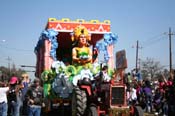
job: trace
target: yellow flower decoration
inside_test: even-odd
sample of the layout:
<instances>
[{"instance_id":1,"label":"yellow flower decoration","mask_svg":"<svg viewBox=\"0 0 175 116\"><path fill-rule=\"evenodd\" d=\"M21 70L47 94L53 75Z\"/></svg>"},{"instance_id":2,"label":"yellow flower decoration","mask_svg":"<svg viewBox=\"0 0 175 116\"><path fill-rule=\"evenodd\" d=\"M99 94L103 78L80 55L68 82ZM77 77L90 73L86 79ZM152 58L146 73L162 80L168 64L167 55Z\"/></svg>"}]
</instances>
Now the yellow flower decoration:
<instances>
[{"instance_id":1,"label":"yellow flower decoration","mask_svg":"<svg viewBox=\"0 0 175 116\"><path fill-rule=\"evenodd\" d=\"M81 26L78 26L74 29L72 39L72 41L77 41L78 40L80 35L82 35L82 34L86 36L87 40L90 41L91 40L90 36L86 27L79 25Z\"/></svg>"}]
</instances>

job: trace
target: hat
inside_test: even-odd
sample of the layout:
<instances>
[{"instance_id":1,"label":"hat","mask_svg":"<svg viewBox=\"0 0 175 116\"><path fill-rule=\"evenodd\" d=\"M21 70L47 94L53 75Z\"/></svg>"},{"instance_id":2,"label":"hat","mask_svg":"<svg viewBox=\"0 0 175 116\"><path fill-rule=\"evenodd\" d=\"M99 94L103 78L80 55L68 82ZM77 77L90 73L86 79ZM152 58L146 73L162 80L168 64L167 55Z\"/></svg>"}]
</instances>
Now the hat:
<instances>
[{"instance_id":1,"label":"hat","mask_svg":"<svg viewBox=\"0 0 175 116\"><path fill-rule=\"evenodd\" d=\"M18 78L16 77L11 77L10 82L10 84L14 84L18 82Z\"/></svg>"},{"instance_id":2,"label":"hat","mask_svg":"<svg viewBox=\"0 0 175 116\"><path fill-rule=\"evenodd\" d=\"M84 35L86 36L88 41L92 40L91 39L89 35L89 33L86 27L85 27L81 25L79 26L78 26L74 29L73 34L71 40L72 38L72 41L78 40L79 36L83 34Z\"/></svg>"}]
</instances>

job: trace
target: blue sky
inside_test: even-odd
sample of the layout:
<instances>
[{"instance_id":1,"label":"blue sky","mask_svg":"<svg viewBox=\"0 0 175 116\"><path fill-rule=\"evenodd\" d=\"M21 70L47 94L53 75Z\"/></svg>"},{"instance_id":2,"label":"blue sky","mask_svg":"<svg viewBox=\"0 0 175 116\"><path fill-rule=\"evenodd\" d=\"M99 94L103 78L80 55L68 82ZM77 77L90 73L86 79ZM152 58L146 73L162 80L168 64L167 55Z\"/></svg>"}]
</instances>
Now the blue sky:
<instances>
[{"instance_id":1,"label":"blue sky","mask_svg":"<svg viewBox=\"0 0 175 116\"><path fill-rule=\"evenodd\" d=\"M35 47L41 32L43 31L47 22L48 18L52 17L57 19L66 18L70 18L71 20L82 19L89 20L93 19L97 19L101 21L107 20L111 20L111 32L118 34L119 38L117 43L115 46L115 51L118 51L124 49L126 50L128 62L128 71L135 67L136 41L139 40L140 47L143 49L139 49L139 58L143 60L147 57L152 58L157 61L160 61L161 65L169 66L169 56L168 35L165 34L166 31L167 33L170 26L175 34L175 1L173 0L107 0L109 1L101 0L89 0L85 1L79 0L30 0L27 1L21 0L0 0L0 17L1 17L0 24L0 65L3 66L8 66L7 57L12 58L11 63L14 63L18 67L23 64L28 65L35 65L36 61L36 57L33 51ZM175 35L172 38L172 48L173 64L175 64L174 60L175 54ZM31 70L33 69L24 68L27 70ZM7 40L4 43L3 40Z\"/></svg>"}]
</instances>

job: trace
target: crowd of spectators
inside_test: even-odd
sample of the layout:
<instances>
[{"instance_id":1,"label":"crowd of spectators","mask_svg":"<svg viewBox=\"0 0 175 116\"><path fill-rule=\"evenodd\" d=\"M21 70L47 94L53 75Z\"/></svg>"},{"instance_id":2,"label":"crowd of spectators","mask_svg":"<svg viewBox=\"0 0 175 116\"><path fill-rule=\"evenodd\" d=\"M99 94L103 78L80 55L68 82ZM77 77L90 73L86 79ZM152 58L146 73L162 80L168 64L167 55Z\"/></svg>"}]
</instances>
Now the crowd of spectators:
<instances>
[{"instance_id":1,"label":"crowd of spectators","mask_svg":"<svg viewBox=\"0 0 175 116\"><path fill-rule=\"evenodd\" d=\"M37 77L33 82L30 82L29 76L26 74L22 74L21 77L17 77L14 75L12 76L8 82L0 82L0 116L40 116L41 114L41 109L44 105L43 98L43 90L41 86L40 85L40 81Z\"/></svg>"},{"instance_id":2,"label":"crowd of spectators","mask_svg":"<svg viewBox=\"0 0 175 116\"><path fill-rule=\"evenodd\" d=\"M128 73L125 77L127 88L127 101L128 105L132 105L132 103L134 103L138 105L142 108L144 112L153 113L153 111L155 115L172 116L174 116L175 114L175 109L174 111L175 105L175 101L173 100L175 97L175 89L174 84L175 86L174 78L175 80L175 74L173 73L171 73L169 77L166 77L162 74L160 74L161 76L154 80L147 78L143 80L138 80L137 75L135 75Z\"/></svg>"}]
</instances>

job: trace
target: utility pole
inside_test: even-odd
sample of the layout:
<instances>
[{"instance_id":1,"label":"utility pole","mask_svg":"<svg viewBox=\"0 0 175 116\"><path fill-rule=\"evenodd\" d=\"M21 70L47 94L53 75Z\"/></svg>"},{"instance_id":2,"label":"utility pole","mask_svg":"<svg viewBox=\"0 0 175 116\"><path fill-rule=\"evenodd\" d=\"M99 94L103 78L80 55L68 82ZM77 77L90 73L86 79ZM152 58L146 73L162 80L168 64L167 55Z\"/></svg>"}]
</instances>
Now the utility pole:
<instances>
[{"instance_id":1,"label":"utility pole","mask_svg":"<svg viewBox=\"0 0 175 116\"><path fill-rule=\"evenodd\" d=\"M174 35L171 31L171 28L169 28L169 35L168 33L169 37L169 69L170 67L169 71L170 69L170 73L171 75L172 67L172 53L171 40L171 36Z\"/></svg>"},{"instance_id":2,"label":"utility pole","mask_svg":"<svg viewBox=\"0 0 175 116\"><path fill-rule=\"evenodd\" d=\"M138 71L138 51L139 45L139 41L137 39L136 51L136 74Z\"/></svg>"},{"instance_id":3,"label":"utility pole","mask_svg":"<svg viewBox=\"0 0 175 116\"><path fill-rule=\"evenodd\" d=\"M8 63L9 75L10 77L11 75L11 71L10 62L11 60L9 56L8 57L7 59Z\"/></svg>"}]
</instances>

